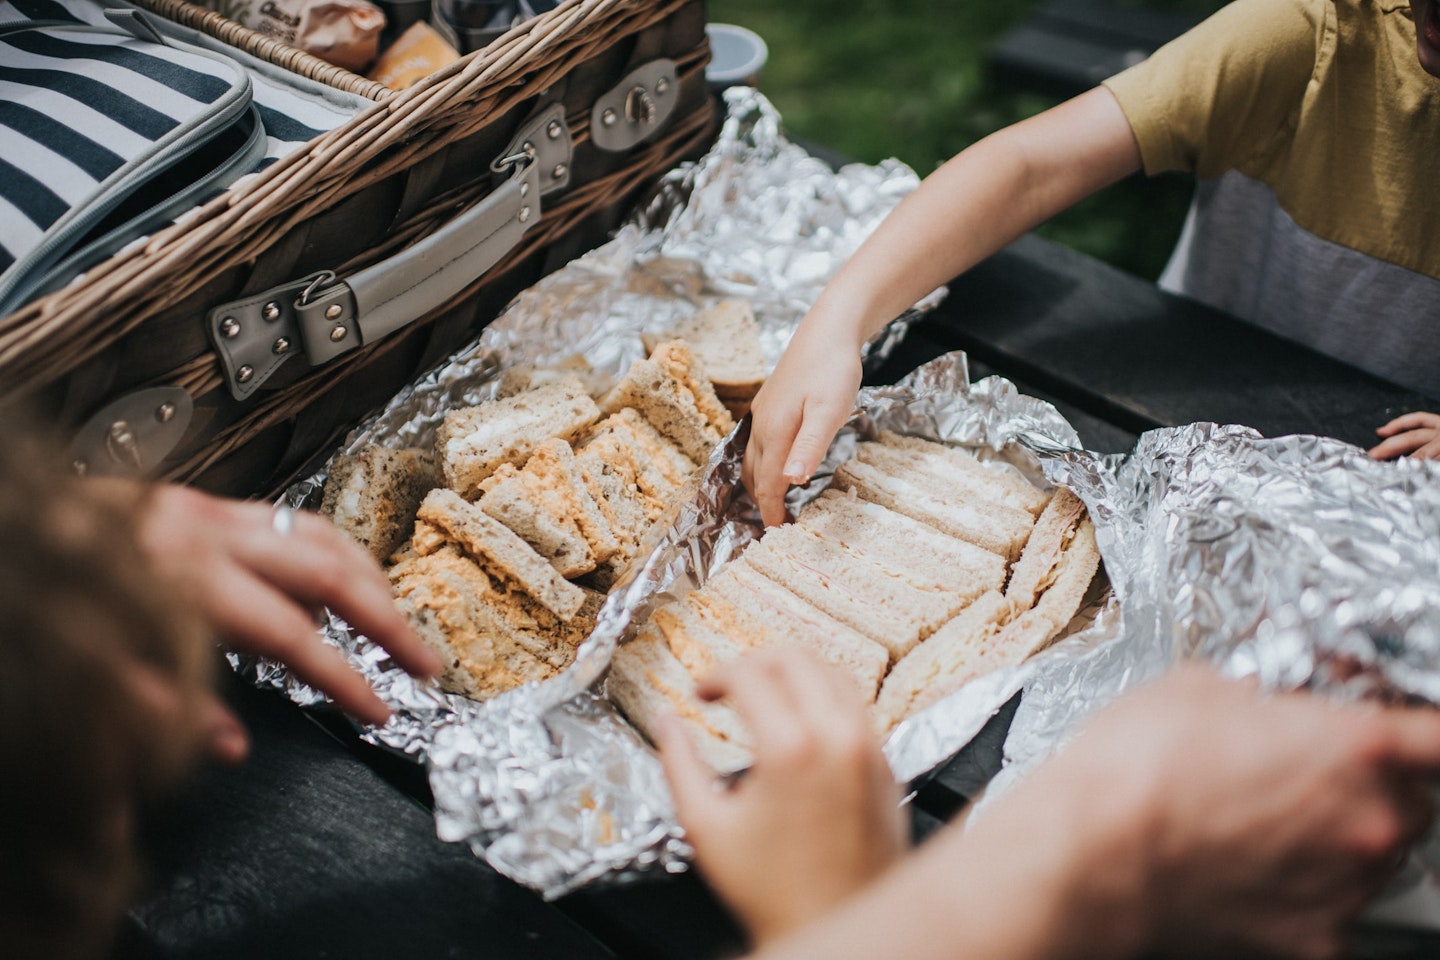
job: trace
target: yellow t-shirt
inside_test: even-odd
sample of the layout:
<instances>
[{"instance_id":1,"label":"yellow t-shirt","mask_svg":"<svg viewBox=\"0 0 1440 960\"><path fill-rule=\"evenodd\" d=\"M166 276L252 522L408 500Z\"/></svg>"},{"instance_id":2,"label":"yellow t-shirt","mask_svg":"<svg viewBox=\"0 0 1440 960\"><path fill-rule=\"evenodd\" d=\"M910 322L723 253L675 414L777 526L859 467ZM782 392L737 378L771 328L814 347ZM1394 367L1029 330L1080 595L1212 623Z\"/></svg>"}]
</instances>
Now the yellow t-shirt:
<instances>
[{"instance_id":1,"label":"yellow t-shirt","mask_svg":"<svg viewBox=\"0 0 1440 960\"><path fill-rule=\"evenodd\" d=\"M1178 170L1213 179L1232 169L1270 185L1281 207L1302 227L1317 236L1440 279L1440 203L1435 162L1440 156L1440 80L1424 72L1417 61L1415 28L1408 0L1237 0L1138 65L1106 81L1132 125L1148 173Z\"/></svg>"}]
</instances>

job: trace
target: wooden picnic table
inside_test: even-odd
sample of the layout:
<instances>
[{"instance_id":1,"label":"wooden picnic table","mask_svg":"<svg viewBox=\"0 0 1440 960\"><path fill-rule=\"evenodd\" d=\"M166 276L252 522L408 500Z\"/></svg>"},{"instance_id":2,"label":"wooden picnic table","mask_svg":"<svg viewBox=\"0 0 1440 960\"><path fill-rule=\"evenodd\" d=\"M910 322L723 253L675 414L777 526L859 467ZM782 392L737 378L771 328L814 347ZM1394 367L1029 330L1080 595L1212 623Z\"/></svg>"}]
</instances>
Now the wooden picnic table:
<instances>
[{"instance_id":1,"label":"wooden picnic table","mask_svg":"<svg viewBox=\"0 0 1440 960\"><path fill-rule=\"evenodd\" d=\"M222 960L229 958L531 958L704 958L736 955L744 946L738 930L693 874L655 876L627 886L589 889L549 904L494 872L464 847L436 840L420 768L363 744L337 718L306 714L274 693L250 688L232 676L225 692L255 737L253 757L237 770L206 770L186 794L146 826L153 870L149 892L128 916L116 957ZM922 362L957 348L969 351L974 377L1000 372L1026 392L1054 402L1091 450L1123 453L1143 430L1201 420L1247 423L1267 435L1312 431L1367 445L1375 427L1399 413L1440 404L1305 349L1049 242L1029 235L956 280L945 303L916 327L870 381L891 382ZM916 835L922 837L960 809L996 770L1013 700L971 745L920 785L912 807ZM1399 959L1440 955L1440 937L1387 930L1367 935L1360 955Z\"/></svg>"}]
</instances>

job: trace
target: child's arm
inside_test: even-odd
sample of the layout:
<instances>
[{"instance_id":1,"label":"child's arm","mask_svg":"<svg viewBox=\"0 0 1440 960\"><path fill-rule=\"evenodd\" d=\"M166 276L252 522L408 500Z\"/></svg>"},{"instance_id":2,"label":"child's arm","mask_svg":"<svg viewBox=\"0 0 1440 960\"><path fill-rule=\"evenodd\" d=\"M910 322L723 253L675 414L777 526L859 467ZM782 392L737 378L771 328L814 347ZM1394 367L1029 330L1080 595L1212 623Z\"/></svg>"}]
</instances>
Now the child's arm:
<instances>
[{"instance_id":1,"label":"child's arm","mask_svg":"<svg viewBox=\"0 0 1440 960\"><path fill-rule=\"evenodd\" d=\"M1083 197L1140 169L1140 153L1125 117L1112 94L1101 87L983 139L942 166L896 208L829 283L802 322L775 371L755 399L753 427L744 462L745 484L755 497L767 525L784 521L783 499L788 484L804 482L819 465L836 431L848 419L861 378L860 351L866 340L919 299Z\"/></svg>"}]
</instances>

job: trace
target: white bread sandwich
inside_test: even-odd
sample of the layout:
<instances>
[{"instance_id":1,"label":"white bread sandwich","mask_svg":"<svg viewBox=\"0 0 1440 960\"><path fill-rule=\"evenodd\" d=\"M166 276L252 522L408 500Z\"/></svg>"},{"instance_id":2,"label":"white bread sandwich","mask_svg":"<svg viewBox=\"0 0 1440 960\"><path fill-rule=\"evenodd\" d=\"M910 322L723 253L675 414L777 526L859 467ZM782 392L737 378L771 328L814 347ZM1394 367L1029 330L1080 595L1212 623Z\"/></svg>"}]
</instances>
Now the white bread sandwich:
<instances>
[{"instance_id":1,"label":"white bread sandwich","mask_svg":"<svg viewBox=\"0 0 1440 960\"><path fill-rule=\"evenodd\" d=\"M1067 488L1059 487L1038 519L1024 550L1014 565L1005 594L1019 610L1029 609L1052 584L1064 559L1079 555L1071 552L1076 546L1076 533L1082 523L1089 523L1084 503ZM1093 550L1094 542L1092 536L1088 543ZM1083 553L1085 548L1082 543L1078 549Z\"/></svg>"},{"instance_id":2,"label":"white bread sandwich","mask_svg":"<svg viewBox=\"0 0 1440 960\"><path fill-rule=\"evenodd\" d=\"M922 438L903 435L883 430L878 437L881 446L910 455L915 466L922 471L951 481L976 491L975 495L994 500L1038 515L1048 501L1048 495L1007 466L997 464L987 466L965 450Z\"/></svg>"},{"instance_id":3,"label":"white bread sandwich","mask_svg":"<svg viewBox=\"0 0 1440 960\"><path fill-rule=\"evenodd\" d=\"M1091 522L1082 515L1059 557L1046 575L1038 601L1029 610L1020 605L1030 594L1022 590L1019 600L995 592L987 593L896 664L882 687L876 709L877 722L882 733L972 679L999 668L1017 665L1054 643L1073 619L1098 569L1099 555ZM1062 506L1055 515L1070 512Z\"/></svg>"},{"instance_id":4,"label":"white bread sandwich","mask_svg":"<svg viewBox=\"0 0 1440 960\"><path fill-rule=\"evenodd\" d=\"M707 462L712 450L733 426L729 413L719 401L708 381L699 373L689 348L679 341L670 341L659 345L649 359L634 362L620 382L602 399L603 412L612 413L628 408L637 411L695 464Z\"/></svg>"},{"instance_id":5,"label":"white bread sandwich","mask_svg":"<svg viewBox=\"0 0 1440 960\"><path fill-rule=\"evenodd\" d=\"M911 584L923 590L950 593L967 602L989 590L1002 589L1007 572L1004 558L890 509L837 490L829 489L802 509L797 524L824 539L834 541L856 553L899 573Z\"/></svg>"},{"instance_id":6,"label":"white bread sandwich","mask_svg":"<svg viewBox=\"0 0 1440 960\"><path fill-rule=\"evenodd\" d=\"M1079 520L1071 537L1042 584L1043 592L1026 615L1032 614L1047 621L1049 628L1026 652L1027 657L1053 642L1076 615L1099 567L1100 558L1093 523L1086 517ZM1011 599L1017 610L1023 609L1023 597Z\"/></svg>"},{"instance_id":7,"label":"white bread sandwich","mask_svg":"<svg viewBox=\"0 0 1440 960\"><path fill-rule=\"evenodd\" d=\"M382 561L403 544L413 525L418 506L428 491L440 483L433 457L421 450L394 450L375 445L355 455L337 455L330 465L320 511L378 560Z\"/></svg>"},{"instance_id":8,"label":"white bread sandwich","mask_svg":"<svg viewBox=\"0 0 1440 960\"><path fill-rule=\"evenodd\" d=\"M578 377L569 376L506 398L448 412L437 429L436 452L446 485L470 500L478 494L480 483L506 462L521 466L541 443L553 437L570 440L599 418L599 411Z\"/></svg>"},{"instance_id":9,"label":"white bread sandwich","mask_svg":"<svg viewBox=\"0 0 1440 960\"><path fill-rule=\"evenodd\" d=\"M517 586L563 621L569 621L579 612L585 601L585 591L560 576L549 562L512 531L452 490L436 488L427 495L418 512L418 518L441 530L445 536L482 564L487 572Z\"/></svg>"},{"instance_id":10,"label":"white bread sandwich","mask_svg":"<svg viewBox=\"0 0 1440 960\"><path fill-rule=\"evenodd\" d=\"M702 758L721 774L732 773L749 766L751 759L750 736L738 715L722 703L708 703L699 699L693 677L673 654L663 638L651 627L616 651L606 683L607 693L638 729L654 740L656 725L660 717L668 713L675 713L689 733Z\"/></svg>"},{"instance_id":11,"label":"white bread sandwich","mask_svg":"<svg viewBox=\"0 0 1440 960\"><path fill-rule=\"evenodd\" d=\"M688 344L701 365L718 398L736 419L743 416L766 377L766 365L760 343L760 330L749 304L745 300L727 299L699 311L676 327L668 337L681 340ZM644 338L648 351L656 348L660 338L647 334Z\"/></svg>"},{"instance_id":12,"label":"white bread sandwich","mask_svg":"<svg viewBox=\"0 0 1440 960\"><path fill-rule=\"evenodd\" d=\"M896 475L855 458L838 466L831 486L843 491L853 491L860 497L932 526L944 533L1003 556L1008 561L1013 560L1023 547L1035 520L1028 512L996 502L978 499L958 502L936 486L927 475L912 472Z\"/></svg>"},{"instance_id":13,"label":"white bread sandwich","mask_svg":"<svg viewBox=\"0 0 1440 960\"><path fill-rule=\"evenodd\" d=\"M750 566L813 605L885 647L892 662L900 658L965 605L966 599L953 594L918 589L897 571L854 552L834 540L823 540L804 527L793 524L770 529L761 540L748 546L738 562Z\"/></svg>"},{"instance_id":14,"label":"white bread sandwich","mask_svg":"<svg viewBox=\"0 0 1440 960\"><path fill-rule=\"evenodd\" d=\"M752 645L746 637L734 635L735 624L717 616L715 604L706 602L699 592L692 592L680 601L663 606L653 613L652 621L664 637L672 652L698 681L721 664L735 660Z\"/></svg>"},{"instance_id":15,"label":"white bread sandwich","mask_svg":"<svg viewBox=\"0 0 1440 960\"><path fill-rule=\"evenodd\" d=\"M737 627L730 635L749 639L753 647L791 643L803 645L853 676L866 703L873 701L889 662L887 648L803 600L785 587L742 562L732 561L711 577L698 593L703 601L710 604L716 615L733 621Z\"/></svg>"},{"instance_id":16,"label":"white bread sandwich","mask_svg":"<svg viewBox=\"0 0 1440 960\"><path fill-rule=\"evenodd\" d=\"M997 636L1009 621L1012 611L1010 605L998 591L990 591L975 601L894 665L883 684L873 710L877 730L883 735L904 719L939 697L935 690L950 689L994 668L992 651Z\"/></svg>"}]
</instances>

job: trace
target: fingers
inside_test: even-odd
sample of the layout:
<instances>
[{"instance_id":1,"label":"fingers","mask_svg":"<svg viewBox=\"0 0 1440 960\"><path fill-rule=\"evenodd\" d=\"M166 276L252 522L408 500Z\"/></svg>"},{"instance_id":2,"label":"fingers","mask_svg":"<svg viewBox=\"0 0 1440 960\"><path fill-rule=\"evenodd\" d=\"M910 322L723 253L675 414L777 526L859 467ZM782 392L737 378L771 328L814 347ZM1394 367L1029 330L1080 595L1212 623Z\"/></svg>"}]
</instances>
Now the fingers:
<instances>
[{"instance_id":1,"label":"fingers","mask_svg":"<svg viewBox=\"0 0 1440 960\"><path fill-rule=\"evenodd\" d=\"M1422 428L1435 429L1440 429L1440 415L1428 412L1418 411L1405 414L1395 418L1377 429L1377 434L1383 437L1391 436L1399 432Z\"/></svg>"},{"instance_id":2,"label":"fingers","mask_svg":"<svg viewBox=\"0 0 1440 960\"><path fill-rule=\"evenodd\" d=\"M1367 452L1370 457L1377 460L1387 460L1408 454L1423 459L1440 458L1440 415L1428 412L1412 412L1396 418L1377 429L1377 435L1387 438Z\"/></svg>"},{"instance_id":3,"label":"fingers","mask_svg":"<svg viewBox=\"0 0 1440 960\"><path fill-rule=\"evenodd\" d=\"M811 397L806 400L800 425L786 459L784 475L792 483L799 484L808 482L823 460L837 433L854 412L853 402L838 402L834 397Z\"/></svg>"},{"instance_id":4,"label":"fingers","mask_svg":"<svg viewBox=\"0 0 1440 960\"><path fill-rule=\"evenodd\" d=\"M383 724L389 719L390 711L359 674L352 670L338 651L323 640L308 613L289 598L239 565L230 565L205 582L202 602L212 624L229 646L244 652L264 656L286 664L300 679L330 696L337 706L366 723Z\"/></svg>"},{"instance_id":5,"label":"fingers","mask_svg":"<svg viewBox=\"0 0 1440 960\"><path fill-rule=\"evenodd\" d=\"M812 759L815 752L833 744L836 750L847 749L858 739L869 745L869 733L858 692L845 674L801 648L754 651L699 683L699 695L708 699L726 699L746 723L754 739L757 763L768 757L788 765Z\"/></svg>"},{"instance_id":6,"label":"fingers","mask_svg":"<svg viewBox=\"0 0 1440 960\"><path fill-rule=\"evenodd\" d=\"M243 725L212 691L205 690L191 707L196 712L193 722L198 741L213 758L227 765L233 765L243 761L249 750L249 737ZM123 664L122 675L145 709L151 713L158 727L183 730L191 723L186 718L187 704L180 688L161 671L146 663L135 661Z\"/></svg>"},{"instance_id":7,"label":"fingers","mask_svg":"<svg viewBox=\"0 0 1440 960\"><path fill-rule=\"evenodd\" d=\"M756 403L762 407L756 410L756 415L742 466L742 480L759 507L762 520L766 526L780 525L786 520L784 500L788 485L783 475L784 459L800 426L798 417L785 417L777 422L774 417L763 415L763 399L757 395Z\"/></svg>"},{"instance_id":8,"label":"fingers","mask_svg":"<svg viewBox=\"0 0 1440 960\"><path fill-rule=\"evenodd\" d=\"M1428 430L1413 430L1391 436L1366 452L1374 460L1389 460L1416 452L1434 440L1433 436Z\"/></svg>"},{"instance_id":9,"label":"fingers","mask_svg":"<svg viewBox=\"0 0 1440 960\"><path fill-rule=\"evenodd\" d=\"M246 730L236 715L213 694L208 693L202 706L202 727L205 731L207 749L212 758L226 765L237 765L245 759L249 752L250 742Z\"/></svg>"},{"instance_id":10,"label":"fingers","mask_svg":"<svg viewBox=\"0 0 1440 960\"><path fill-rule=\"evenodd\" d=\"M393 605L389 583L372 558L321 517L304 511L295 514L293 531L286 537L262 526L258 535L237 540L235 558L276 589L304 605L329 607L356 630L386 649L400 666L413 674L435 676L442 668L436 655L422 644Z\"/></svg>"},{"instance_id":11,"label":"fingers","mask_svg":"<svg viewBox=\"0 0 1440 960\"><path fill-rule=\"evenodd\" d=\"M1427 707L1395 708L1387 710L1377 719L1384 725L1386 740L1383 751L1385 760L1396 767L1425 773L1432 777L1440 777L1440 710Z\"/></svg>"},{"instance_id":12,"label":"fingers","mask_svg":"<svg viewBox=\"0 0 1440 960\"><path fill-rule=\"evenodd\" d=\"M713 808L716 802L715 771L703 760L679 717L672 713L663 716L657 721L656 734L661 760L675 800L677 815L681 823L689 830L692 824L711 823L714 818Z\"/></svg>"}]
</instances>

